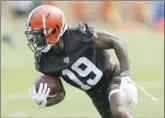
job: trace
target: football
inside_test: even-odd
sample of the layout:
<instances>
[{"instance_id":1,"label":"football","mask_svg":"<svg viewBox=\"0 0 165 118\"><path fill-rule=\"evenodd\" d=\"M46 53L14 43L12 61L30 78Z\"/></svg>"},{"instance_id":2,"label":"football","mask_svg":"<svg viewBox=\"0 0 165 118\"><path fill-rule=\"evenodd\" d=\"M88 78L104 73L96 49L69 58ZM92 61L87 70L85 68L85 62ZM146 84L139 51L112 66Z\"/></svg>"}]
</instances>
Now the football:
<instances>
[{"instance_id":1,"label":"football","mask_svg":"<svg viewBox=\"0 0 165 118\"><path fill-rule=\"evenodd\" d=\"M42 84L47 83L48 87L49 89L50 87L50 92L48 97L52 97L57 94L60 90L60 80L57 78L53 76L45 75L40 76L35 82L36 90L38 92L40 84L40 83L44 83Z\"/></svg>"}]
</instances>

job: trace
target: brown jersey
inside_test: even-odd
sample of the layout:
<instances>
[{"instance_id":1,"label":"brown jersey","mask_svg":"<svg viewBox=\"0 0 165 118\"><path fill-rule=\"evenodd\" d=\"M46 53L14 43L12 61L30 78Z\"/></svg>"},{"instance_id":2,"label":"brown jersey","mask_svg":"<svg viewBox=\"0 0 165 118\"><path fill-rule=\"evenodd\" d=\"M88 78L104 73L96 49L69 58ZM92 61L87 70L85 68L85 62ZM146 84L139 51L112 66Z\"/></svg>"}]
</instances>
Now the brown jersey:
<instances>
[{"instance_id":1,"label":"brown jersey","mask_svg":"<svg viewBox=\"0 0 165 118\"><path fill-rule=\"evenodd\" d=\"M38 53L35 55L36 63L36 69L40 72L44 74L48 74L54 76L62 77L66 82L74 86L83 90L89 90L98 84L100 80L102 80L106 70L109 70L110 66L109 59L109 55L105 50L99 49L95 49L92 44L93 28L88 26L86 23L81 23L76 27L72 28L68 28L66 32L64 34L64 49L61 53L57 53L53 51L53 49L46 53Z\"/></svg>"}]
</instances>

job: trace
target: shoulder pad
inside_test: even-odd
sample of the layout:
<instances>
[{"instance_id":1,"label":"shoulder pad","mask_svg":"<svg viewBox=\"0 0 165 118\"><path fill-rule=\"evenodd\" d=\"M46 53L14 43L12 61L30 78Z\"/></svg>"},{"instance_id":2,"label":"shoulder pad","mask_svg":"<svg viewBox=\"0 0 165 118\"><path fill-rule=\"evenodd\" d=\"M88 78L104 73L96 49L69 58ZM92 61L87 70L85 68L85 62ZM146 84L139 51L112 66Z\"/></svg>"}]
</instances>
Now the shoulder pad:
<instances>
[{"instance_id":1,"label":"shoulder pad","mask_svg":"<svg viewBox=\"0 0 165 118\"><path fill-rule=\"evenodd\" d=\"M89 36L92 37L93 36L93 32L94 32L93 28L88 25L87 23L81 22L78 24L78 30L79 30L83 33L84 33Z\"/></svg>"}]
</instances>

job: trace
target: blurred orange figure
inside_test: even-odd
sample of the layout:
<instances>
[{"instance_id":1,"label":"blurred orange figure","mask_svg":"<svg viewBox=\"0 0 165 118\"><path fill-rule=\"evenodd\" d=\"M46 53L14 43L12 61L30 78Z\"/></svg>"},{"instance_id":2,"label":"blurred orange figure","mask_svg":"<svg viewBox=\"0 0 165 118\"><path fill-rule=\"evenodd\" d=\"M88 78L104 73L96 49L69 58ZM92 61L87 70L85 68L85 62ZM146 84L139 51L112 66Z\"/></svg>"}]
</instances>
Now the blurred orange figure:
<instances>
[{"instance_id":1,"label":"blurred orange figure","mask_svg":"<svg viewBox=\"0 0 165 118\"><path fill-rule=\"evenodd\" d=\"M118 4L116 2L112 1L103 1L101 5L101 9L102 13L101 11L103 19L104 20L108 22L111 22L111 24L116 25L120 22L120 16L118 10L117 12L118 6L117 7Z\"/></svg>"},{"instance_id":2,"label":"blurred orange figure","mask_svg":"<svg viewBox=\"0 0 165 118\"><path fill-rule=\"evenodd\" d=\"M86 21L87 19L87 15L85 10L86 8L86 3L83 1L79 1L81 2L72 2L71 5L72 12L74 16L78 18L78 20L82 21Z\"/></svg>"},{"instance_id":3,"label":"blurred orange figure","mask_svg":"<svg viewBox=\"0 0 165 118\"><path fill-rule=\"evenodd\" d=\"M114 3L115 2L106 1L102 2L101 6L102 12L102 13L104 20L108 20L108 17L112 18L112 13L113 15L112 11L113 13Z\"/></svg>"},{"instance_id":4,"label":"blurred orange figure","mask_svg":"<svg viewBox=\"0 0 165 118\"><path fill-rule=\"evenodd\" d=\"M145 5L141 2L132 2L131 6L132 4L133 15L133 19L142 23L146 22L145 21Z\"/></svg>"}]
</instances>

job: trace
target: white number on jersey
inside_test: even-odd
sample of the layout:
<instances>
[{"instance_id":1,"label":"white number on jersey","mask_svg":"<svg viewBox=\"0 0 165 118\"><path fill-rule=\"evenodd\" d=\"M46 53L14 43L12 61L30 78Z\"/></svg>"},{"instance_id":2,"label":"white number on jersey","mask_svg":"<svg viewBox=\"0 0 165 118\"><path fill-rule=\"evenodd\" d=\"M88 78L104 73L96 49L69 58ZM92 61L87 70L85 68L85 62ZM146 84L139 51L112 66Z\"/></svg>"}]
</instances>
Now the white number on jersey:
<instances>
[{"instance_id":1,"label":"white number on jersey","mask_svg":"<svg viewBox=\"0 0 165 118\"><path fill-rule=\"evenodd\" d=\"M86 85L79 80L75 75L73 72L68 69L64 69L62 72L63 75L67 75L69 78L70 79L76 83L84 90L88 90L92 87L88 86L90 85L93 86L97 84L101 78L103 74L102 71L101 71L89 60L85 57L82 57L78 59L71 67L72 70L76 72L79 76L83 77L87 77L92 71L96 76L93 78L89 78L88 77L87 82L89 85L87 85ZM87 67L83 70L79 67L82 63L83 64Z\"/></svg>"}]
</instances>

